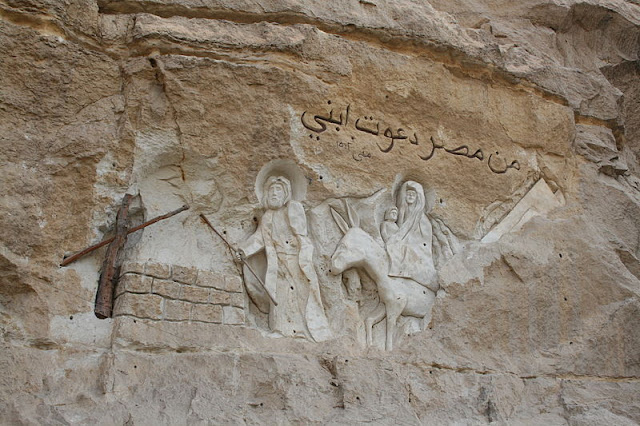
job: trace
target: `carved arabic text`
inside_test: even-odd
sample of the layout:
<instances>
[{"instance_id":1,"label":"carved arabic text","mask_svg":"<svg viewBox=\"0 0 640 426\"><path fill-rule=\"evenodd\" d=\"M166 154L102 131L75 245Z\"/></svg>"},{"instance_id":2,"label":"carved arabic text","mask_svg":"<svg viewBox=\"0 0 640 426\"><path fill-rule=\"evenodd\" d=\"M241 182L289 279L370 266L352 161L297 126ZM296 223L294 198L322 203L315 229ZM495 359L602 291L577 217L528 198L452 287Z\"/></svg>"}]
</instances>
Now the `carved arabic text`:
<instances>
[{"instance_id":1,"label":"carved arabic text","mask_svg":"<svg viewBox=\"0 0 640 426\"><path fill-rule=\"evenodd\" d=\"M434 157L436 150L442 150L447 153L456 156L460 156L481 161L485 161L485 155L482 149L471 150L466 144L453 148L449 148L431 136L423 143L419 138L417 133L408 131L403 128L394 129L388 127L382 131L382 136L386 139L386 143L375 142L377 147L382 153L390 153L399 141L408 140L411 145L427 147L425 152L416 154L422 161L427 161ZM340 132L340 126L347 126L349 122L349 117L352 105L348 104L344 111L334 112L334 108L324 115L318 114L312 116L306 111L302 112L301 119L302 125L307 129L318 134L326 131L331 124L336 126L335 130ZM490 171L496 174L505 174L509 169L520 170L520 163L516 160L509 161L505 159L498 159L499 151L494 153L490 154L487 160L487 164ZM375 120L372 115L357 118L354 123L355 130L375 136L381 136L380 122ZM356 161L372 157L371 153L364 151L352 154L352 158ZM351 142L338 142L338 148L344 148L351 151ZM327 101L330 106L331 101ZM318 135L315 140L319 140Z\"/></svg>"}]
</instances>

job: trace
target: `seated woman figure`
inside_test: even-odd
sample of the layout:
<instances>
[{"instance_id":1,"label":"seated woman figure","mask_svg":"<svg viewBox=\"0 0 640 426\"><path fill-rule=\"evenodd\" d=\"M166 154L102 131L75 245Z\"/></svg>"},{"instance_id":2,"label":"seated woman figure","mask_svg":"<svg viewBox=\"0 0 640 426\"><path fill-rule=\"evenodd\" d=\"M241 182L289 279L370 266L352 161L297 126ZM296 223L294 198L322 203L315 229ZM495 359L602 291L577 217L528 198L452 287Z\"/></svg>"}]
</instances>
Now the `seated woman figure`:
<instances>
[{"instance_id":1,"label":"seated woman figure","mask_svg":"<svg viewBox=\"0 0 640 426\"><path fill-rule=\"evenodd\" d=\"M438 291L437 275L433 261L432 248L432 226L425 213L426 199L422 185L413 181L407 181L402 185L397 197L398 217L398 230L389 237L386 243L386 247L390 262L389 276L411 279L434 291Z\"/></svg>"}]
</instances>

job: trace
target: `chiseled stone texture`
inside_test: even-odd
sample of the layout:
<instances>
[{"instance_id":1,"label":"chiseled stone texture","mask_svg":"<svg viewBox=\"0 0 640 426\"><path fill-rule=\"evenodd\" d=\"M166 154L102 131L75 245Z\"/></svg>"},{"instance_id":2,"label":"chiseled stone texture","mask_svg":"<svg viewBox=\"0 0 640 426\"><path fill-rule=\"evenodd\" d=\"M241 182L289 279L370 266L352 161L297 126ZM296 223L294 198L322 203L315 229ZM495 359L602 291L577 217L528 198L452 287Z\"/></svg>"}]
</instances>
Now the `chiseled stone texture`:
<instances>
[{"instance_id":1,"label":"chiseled stone texture","mask_svg":"<svg viewBox=\"0 0 640 426\"><path fill-rule=\"evenodd\" d=\"M121 275L115 291L116 299L113 312L114 317L126 316L157 321L170 321L220 323L237 326L245 324L245 296L242 292L242 288L238 283L239 278L209 271L200 271L193 267L155 263L146 263L127 262L120 270L128 271ZM230 290L220 290L209 287L214 285ZM171 278L161 280L158 276ZM196 285L183 284L190 281ZM132 271L144 271L135 273ZM196 281L197 276L201 277Z\"/></svg>"},{"instance_id":2,"label":"chiseled stone texture","mask_svg":"<svg viewBox=\"0 0 640 426\"><path fill-rule=\"evenodd\" d=\"M191 309L193 304L185 301L175 300L165 300L165 320L180 321L188 320L190 317Z\"/></svg>"},{"instance_id":3,"label":"chiseled stone texture","mask_svg":"<svg viewBox=\"0 0 640 426\"><path fill-rule=\"evenodd\" d=\"M210 305L194 304L191 313L191 318L193 321L197 321L213 323L221 323L222 321L223 307L215 305Z\"/></svg>"},{"instance_id":4,"label":"chiseled stone texture","mask_svg":"<svg viewBox=\"0 0 640 426\"><path fill-rule=\"evenodd\" d=\"M134 315L143 318L148 318L158 320L162 318L163 312L163 298L157 295L149 294L143 294L125 293L116 299L114 310L114 315Z\"/></svg>"},{"instance_id":5,"label":"chiseled stone texture","mask_svg":"<svg viewBox=\"0 0 640 426\"><path fill-rule=\"evenodd\" d=\"M182 286L178 283L170 280L153 279L153 292L167 298L173 299L177 299L180 297L181 291Z\"/></svg>"},{"instance_id":6,"label":"chiseled stone texture","mask_svg":"<svg viewBox=\"0 0 640 426\"><path fill-rule=\"evenodd\" d=\"M640 4L634 0L525 0L516 2L464 0L331 0L314 2L214 0L6 0L0 3L0 144L0 344L0 424L473 424L632 425L640 422L640 81ZM415 334L396 333L393 352L364 345L364 327L358 316L375 290L367 277L355 284L353 276L329 277L330 258L340 234L327 209L347 199L363 211L390 201L395 187L406 179L423 183L433 218L443 221L464 244L463 250L438 267L440 287L429 324ZM226 244L199 219L203 213L232 244L251 236L263 214L254 186L260 167L274 159L289 159L300 167L308 188L304 201L325 310L335 336L322 344L268 333L268 320L246 293L243 280L252 280L234 261ZM122 258L113 319L99 320L92 314L104 248L66 267L59 267L62 257L111 236L118 206L127 191L140 197L130 210L133 225L188 204L191 209L129 236ZM304 126L300 117L339 115L349 106L350 123L316 133ZM356 121L382 123L378 136L357 130ZM412 137L390 141L386 127ZM372 329L377 342L385 333L383 321ZM462 149L483 151L483 158L465 156ZM503 168L517 158L520 170ZM542 180L545 190L527 194ZM372 230L371 218L364 217L362 227Z\"/></svg>"}]
</instances>

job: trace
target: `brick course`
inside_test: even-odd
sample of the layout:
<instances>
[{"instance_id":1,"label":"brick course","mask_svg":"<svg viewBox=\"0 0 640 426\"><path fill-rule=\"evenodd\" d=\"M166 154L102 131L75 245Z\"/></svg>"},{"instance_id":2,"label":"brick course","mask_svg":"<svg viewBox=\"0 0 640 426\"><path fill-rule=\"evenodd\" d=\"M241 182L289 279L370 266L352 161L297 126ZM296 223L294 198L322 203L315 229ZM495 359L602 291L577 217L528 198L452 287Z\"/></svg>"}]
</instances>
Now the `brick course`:
<instances>
[{"instance_id":1,"label":"brick course","mask_svg":"<svg viewBox=\"0 0 640 426\"><path fill-rule=\"evenodd\" d=\"M116 299L114 307L114 316L124 315L160 321L220 323L237 326L244 325L245 319L244 305L245 299L242 278L237 275L228 275L211 271L201 271L191 267L153 263L125 262L121 268L122 274L116 288Z\"/></svg>"}]
</instances>

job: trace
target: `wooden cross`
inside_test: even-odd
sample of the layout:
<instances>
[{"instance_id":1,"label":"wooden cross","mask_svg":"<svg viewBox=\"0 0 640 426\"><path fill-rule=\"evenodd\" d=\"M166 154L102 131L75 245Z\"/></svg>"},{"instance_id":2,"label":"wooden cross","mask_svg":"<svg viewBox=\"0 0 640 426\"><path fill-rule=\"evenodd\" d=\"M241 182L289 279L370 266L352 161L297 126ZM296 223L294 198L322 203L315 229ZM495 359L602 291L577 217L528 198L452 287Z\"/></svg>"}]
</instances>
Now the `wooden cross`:
<instances>
[{"instance_id":1,"label":"wooden cross","mask_svg":"<svg viewBox=\"0 0 640 426\"><path fill-rule=\"evenodd\" d=\"M188 209L189 205L185 205L180 208L161 216L159 216L133 228L129 229L128 213L132 198L131 194L126 194L123 199L122 204L117 213L115 226L116 232L115 236L99 243L91 246L69 257L65 257L61 263L61 266L66 266L83 256L109 243L103 264L97 290L94 312L99 319L104 319L112 316L114 290L117 284L119 278L116 266L119 251L123 248L128 235L144 228L157 222L168 218Z\"/></svg>"},{"instance_id":2,"label":"wooden cross","mask_svg":"<svg viewBox=\"0 0 640 426\"><path fill-rule=\"evenodd\" d=\"M130 194L126 194L123 199L122 205L118 211L115 224L116 234L113 241L109 244L103 264L97 290L94 312L99 319L104 319L112 316L113 301L114 289L117 284L119 274L115 275L116 267L117 255L124 245L126 241L129 222L127 218L132 196Z\"/></svg>"}]
</instances>

